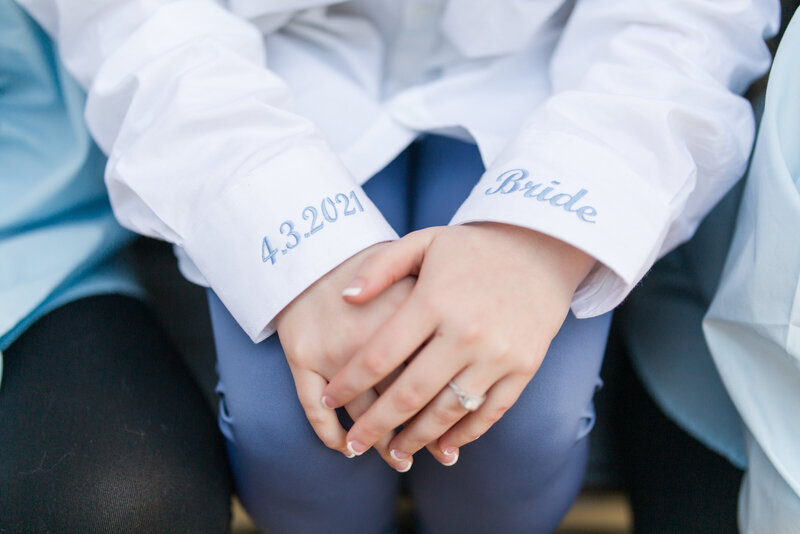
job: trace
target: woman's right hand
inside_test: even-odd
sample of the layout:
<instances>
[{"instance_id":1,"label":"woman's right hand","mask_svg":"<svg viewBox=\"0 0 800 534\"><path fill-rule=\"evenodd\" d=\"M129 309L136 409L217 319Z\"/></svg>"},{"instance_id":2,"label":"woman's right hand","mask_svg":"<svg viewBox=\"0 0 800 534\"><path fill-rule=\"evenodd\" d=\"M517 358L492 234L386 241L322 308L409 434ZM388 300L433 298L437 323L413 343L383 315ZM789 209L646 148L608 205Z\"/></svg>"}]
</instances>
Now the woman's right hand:
<instances>
[{"instance_id":1,"label":"woman's right hand","mask_svg":"<svg viewBox=\"0 0 800 534\"><path fill-rule=\"evenodd\" d=\"M387 244L382 242L364 250L348 259L304 291L281 312L276 319L278 334L294 379L298 396L309 422L317 435L327 447L341 452L348 457L353 457L346 444L346 432L339 422L335 411L325 407L320 401L323 389L331 379L402 304L414 285L415 277L407 277L395 283L378 297L366 304L357 305L349 304L342 299L342 291L356 275L365 257ZM379 395L374 389L369 389L344 406L354 421L368 409ZM375 447L384 460L393 468L402 472L410 467L406 460L396 460L389 455L388 445L393 436L392 432L380 440Z\"/></svg>"}]
</instances>

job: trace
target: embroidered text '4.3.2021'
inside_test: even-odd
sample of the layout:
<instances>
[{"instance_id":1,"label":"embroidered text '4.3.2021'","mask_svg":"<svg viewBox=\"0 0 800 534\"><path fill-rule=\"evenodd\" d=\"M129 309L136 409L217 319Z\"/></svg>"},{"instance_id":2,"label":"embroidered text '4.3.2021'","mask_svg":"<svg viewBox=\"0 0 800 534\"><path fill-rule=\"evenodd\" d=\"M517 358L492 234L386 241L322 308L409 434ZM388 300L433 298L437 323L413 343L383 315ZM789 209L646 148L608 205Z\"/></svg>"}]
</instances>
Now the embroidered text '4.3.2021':
<instances>
[{"instance_id":1,"label":"embroidered text '4.3.2021'","mask_svg":"<svg viewBox=\"0 0 800 534\"><path fill-rule=\"evenodd\" d=\"M349 194L339 193L332 197L324 197L319 204L319 209L311 205L304 207L301 214L305 227L298 230L293 220L289 219L282 222L278 229L280 234L288 238L280 249L273 248L272 243L267 235L263 236L261 244L261 252L262 262L275 265L278 251L284 256L314 234L324 229L326 222L330 224L334 223L338 220L340 215L344 217L364 212L364 208L355 191L350 191Z\"/></svg>"}]
</instances>

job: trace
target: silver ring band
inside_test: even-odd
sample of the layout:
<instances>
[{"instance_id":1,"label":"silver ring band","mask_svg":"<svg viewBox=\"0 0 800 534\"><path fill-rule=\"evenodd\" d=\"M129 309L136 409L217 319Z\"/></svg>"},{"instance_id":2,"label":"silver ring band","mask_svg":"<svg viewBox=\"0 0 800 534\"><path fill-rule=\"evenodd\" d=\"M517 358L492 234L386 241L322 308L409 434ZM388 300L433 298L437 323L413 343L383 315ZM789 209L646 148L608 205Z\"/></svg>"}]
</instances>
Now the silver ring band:
<instances>
[{"instance_id":1,"label":"silver ring band","mask_svg":"<svg viewBox=\"0 0 800 534\"><path fill-rule=\"evenodd\" d=\"M468 393L461 389L454 381L450 381L448 385L451 390L455 393L461 406L466 410L472 412L476 411L483 403L487 398L483 395L476 395Z\"/></svg>"}]
</instances>

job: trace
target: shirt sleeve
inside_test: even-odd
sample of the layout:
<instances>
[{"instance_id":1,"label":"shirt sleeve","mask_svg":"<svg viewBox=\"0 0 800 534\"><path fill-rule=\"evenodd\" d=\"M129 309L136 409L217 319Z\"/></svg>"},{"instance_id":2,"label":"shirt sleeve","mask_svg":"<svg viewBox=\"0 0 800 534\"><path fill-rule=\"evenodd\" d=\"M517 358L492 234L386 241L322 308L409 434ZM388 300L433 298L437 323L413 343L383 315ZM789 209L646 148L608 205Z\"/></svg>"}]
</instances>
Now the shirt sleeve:
<instances>
[{"instance_id":1,"label":"shirt sleeve","mask_svg":"<svg viewBox=\"0 0 800 534\"><path fill-rule=\"evenodd\" d=\"M175 243L183 273L193 281L211 286L249 336L257 342L275 331L270 324L280 310L312 283L353 254L377 242L398 237L334 153L316 126L293 111L292 96L285 83L267 69L263 37L256 28L209 0L19 0L57 41L65 64L87 91L86 121L97 142L109 157L105 177L115 215L123 225L139 233Z\"/></svg>"},{"instance_id":2,"label":"shirt sleeve","mask_svg":"<svg viewBox=\"0 0 800 534\"><path fill-rule=\"evenodd\" d=\"M691 236L702 218L744 172L754 137L754 121L749 103L739 95L769 67L770 55L763 39L777 31L780 4L774 0L638 0L579 0L569 19L551 63L552 96L538 108L486 172L450 224L484 221L504 222L530 228L565 241L595 257L599 263L574 294L572 309L578 318L602 314L619 304L658 258Z\"/></svg>"}]
</instances>

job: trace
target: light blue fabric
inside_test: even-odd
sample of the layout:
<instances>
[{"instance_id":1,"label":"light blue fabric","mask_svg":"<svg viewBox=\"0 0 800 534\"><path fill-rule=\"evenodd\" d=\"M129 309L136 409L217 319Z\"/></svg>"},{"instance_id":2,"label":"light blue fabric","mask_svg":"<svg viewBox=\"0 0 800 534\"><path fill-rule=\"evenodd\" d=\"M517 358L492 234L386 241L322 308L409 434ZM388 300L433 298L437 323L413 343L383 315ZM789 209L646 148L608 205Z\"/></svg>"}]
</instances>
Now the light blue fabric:
<instances>
[{"instance_id":1,"label":"light blue fabric","mask_svg":"<svg viewBox=\"0 0 800 534\"><path fill-rule=\"evenodd\" d=\"M34 321L49 311L69 301L92 294L105 293L142 294L134 277L115 254L134 237L116 223L109 204L103 180L105 158L91 140L83 120L84 94L58 61L51 41L31 19L11 0L0 0L0 351L4 350ZM2 374L2 356L0 352L0 378Z\"/></svg>"},{"instance_id":2,"label":"light blue fabric","mask_svg":"<svg viewBox=\"0 0 800 534\"><path fill-rule=\"evenodd\" d=\"M705 334L717 367L747 430L750 465L740 497L740 525L744 532L800 533L800 343L800 16L795 15L783 37L769 78L764 111L733 240L719 288L704 323Z\"/></svg>"}]
</instances>

